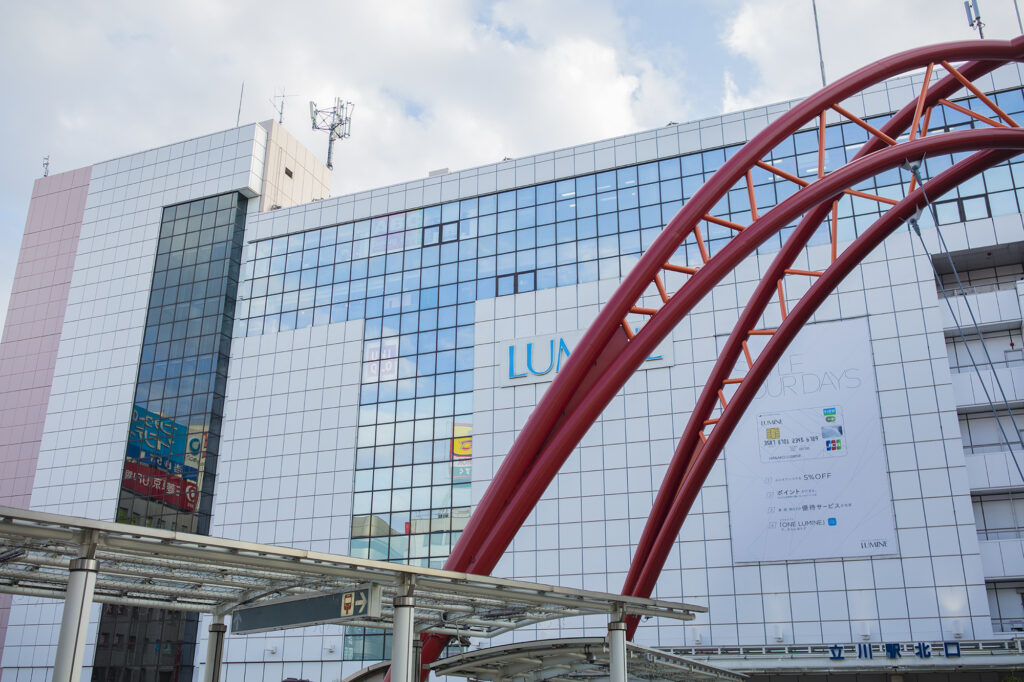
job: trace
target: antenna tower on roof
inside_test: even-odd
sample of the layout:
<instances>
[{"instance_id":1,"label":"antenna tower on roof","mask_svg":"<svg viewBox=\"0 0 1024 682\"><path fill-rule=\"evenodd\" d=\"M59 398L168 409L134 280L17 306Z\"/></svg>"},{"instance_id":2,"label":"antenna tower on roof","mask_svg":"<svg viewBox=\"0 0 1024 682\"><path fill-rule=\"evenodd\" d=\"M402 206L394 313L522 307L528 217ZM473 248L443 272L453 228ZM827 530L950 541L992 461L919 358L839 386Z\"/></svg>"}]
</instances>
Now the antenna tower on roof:
<instances>
[{"instance_id":1,"label":"antenna tower on roof","mask_svg":"<svg viewBox=\"0 0 1024 682\"><path fill-rule=\"evenodd\" d=\"M350 137L350 131L351 115L354 108L354 103L336 98L334 108L317 109L315 102L310 101L310 113L313 129L329 131L329 137L326 167L333 170L332 156L333 152L333 144L336 139L344 139Z\"/></svg>"}]
</instances>

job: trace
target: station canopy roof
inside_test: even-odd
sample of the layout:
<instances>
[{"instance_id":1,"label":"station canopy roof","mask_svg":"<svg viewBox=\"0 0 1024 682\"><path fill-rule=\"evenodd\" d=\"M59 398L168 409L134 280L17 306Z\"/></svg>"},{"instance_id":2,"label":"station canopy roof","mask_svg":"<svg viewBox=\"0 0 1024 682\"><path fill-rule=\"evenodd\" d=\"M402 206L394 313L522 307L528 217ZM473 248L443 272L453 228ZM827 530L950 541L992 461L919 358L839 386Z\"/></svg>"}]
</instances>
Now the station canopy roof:
<instances>
[{"instance_id":1,"label":"station canopy roof","mask_svg":"<svg viewBox=\"0 0 1024 682\"><path fill-rule=\"evenodd\" d=\"M388 629L392 627L392 598L411 589L416 601L416 630L452 635L489 638L532 624L564 617L620 613L688 620L707 608L675 602L639 598L355 558L345 556L22 510L0 506L0 592L57 599L64 597L69 577L69 561L81 557L97 558L99 565L94 602L228 615L233 609L287 598L339 592L371 585L380 585L382 606L379 617L343 621L348 625Z\"/></svg>"},{"instance_id":2,"label":"station canopy roof","mask_svg":"<svg viewBox=\"0 0 1024 682\"><path fill-rule=\"evenodd\" d=\"M492 681L507 680L563 682L588 682L609 679L609 653L604 638L593 637L540 640L479 649L441 659L427 666L437 675L466 677L471 679ZM627 663L629 679L655 680L672 682L709 681L732 681L746 679L744 675L661 651L627 643Z\"/></svg>"}]
</instances>

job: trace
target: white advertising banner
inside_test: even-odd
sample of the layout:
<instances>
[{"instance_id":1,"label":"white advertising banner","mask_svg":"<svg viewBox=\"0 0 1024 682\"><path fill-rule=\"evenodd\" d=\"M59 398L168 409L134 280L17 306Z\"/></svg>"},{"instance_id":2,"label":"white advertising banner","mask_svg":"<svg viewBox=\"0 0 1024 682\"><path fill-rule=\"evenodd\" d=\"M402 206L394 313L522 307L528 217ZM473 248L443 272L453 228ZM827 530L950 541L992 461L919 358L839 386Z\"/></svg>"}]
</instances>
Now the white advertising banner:
<instances>
[{"instance_id":1,"label":"white advertising banner","mask_svg":"<svg viewBox=\"0 0 1024 682\"><path fill-rule=\"evenodd\" d=\"M800 332L747 409L725 449L733 557L735 562L817 559L892 554L898 552L869 335L866 317L811 325Z\"/></svg>"}]
</instances>

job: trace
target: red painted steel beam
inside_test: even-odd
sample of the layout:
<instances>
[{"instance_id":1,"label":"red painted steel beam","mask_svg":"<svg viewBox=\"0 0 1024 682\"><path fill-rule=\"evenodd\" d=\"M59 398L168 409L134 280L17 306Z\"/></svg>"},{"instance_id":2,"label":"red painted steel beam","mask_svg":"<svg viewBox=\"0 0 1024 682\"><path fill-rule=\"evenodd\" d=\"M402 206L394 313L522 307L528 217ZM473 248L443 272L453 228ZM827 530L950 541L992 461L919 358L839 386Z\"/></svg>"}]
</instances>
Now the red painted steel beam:
<instances>
[{"instance_id":1,"label":"red painted steel beam","mask_svg":"<svg viewBox=\"0 0 1024 682\"><path fill-rule=\"evenodd\" d=\"M1024 50L1023 37L1010 42L970 41L914 49L885 59L863 68L827 87L796 106L756 136L742 148L708 181L670 222L622 283L587 331L575 351L536 407L485 493L445 566L452 570L467 570L490 527L499 518L508 499L521 484L523 477L560 420L565 421L566 408L633 305L701 218L753 165L779 143L832 103L841 101L882 80L939 60L1003 60L1019 58Z\"/></svg>"},{"instance_id":2,"label":"red painted steel beam","mask_svg":"<svg viewBox=\"0 0 1024 682\"><path fill-rule=\"evenodd\" d=\"M671 527L677 523L680 528L690 507L685 506L683 518L668 520L668 512L680 490L686 486L689 478L698 475L690 463L699 450L704 457L706 445L700 443L699 435L703 428L704 419L711 413L716 404L718 388L731 372L742 350L742 343L768 305L778 280L804 247L829 209L827 201L808 214L790 236L765 273L739 317L714 366L677 445L669 471L659 491L657 501L665 512L657 517L652 513L646 524L623 587L623 594L636 594L650 588L637 585L641 575L652 560L651 553L657 539L665 526ZM630 620L629 631L630 635L636 630L636 620Z\"/></svg>"},{"instance_id":3,"label":"red painted steel beam","mask_svg":"<svg viewBox=\"0 0 1024 682\"><path fill-rule=\"evenodd\" d=\"M1018 135L1015 140L1008 139L998 148L978 153L946 170L901 201L854 241L812 285L778 328L745 377L702 448L692 471L674 497L667 522L660 528L655 544L630 595L644 596L651 593L670 550L674 545L686 514L720 453L744 412L791 341L828 296L857 265L887 237L925 205L925 196L940 196L971 177L1024 151L1024 135ZM784 260L781 252L776 260Z\"/></svg>"},{"instance_id":4,"label":"red painted steel beam","mask_svg":"<svg viewBox=\"0 0 1024 682\"><path fill-rule=\"evenodd\" d=\"M918 102L916 97L891 117L881 129L882 132L896 138L908 131L914 117ZM925 108L935 106L939 100L948 98L962 88L961 83L953 75L946 75L930 87L924 102ZM959 69L960 73L972 81L1006 64L1006 60L974 60L965 64ZM855 158L877 151L885 146L884 142L877 138L871 137L857 153ZM1021 41L1020 37L1011 42ZM1020 55L1014 60L1020 60Z\"/></svg>"},{"instance_id":5,"label":"red painted steel beam","mask_svg":"<svg viewBox=\"0 0 1024 682\"><path fill-rule=\"evenodd\" d=\"M694 406L658 491L652 510L644 527L622 589L622 594L633 594L640 576L647 562L659 532L665 523L675 495L691 468L693 457L701 447L700 434L719 400L717 391L731 374L743 350L743 342L748 339L749 330L754 329L777 289L777 283L794 261L831 209L831 199L812 209L801 221L762 277L736 322L715 363Z\"/></svg>"},{"instance_id":6,"label":"red painted steel beam","mask_svg":"<svg viewBox=\"0 0 1024 682\"><path fill-rule=\"evenodd\" d=\"M711 414L718 398L717 391L731 371L739 357L747 330L752 329L761 313L748 314L754 310L748 306L737 323L694 408L683 435L679 441L637 546L623 589L623 594L631 594L659 529L665 522L672 499L682 484L682 478L689 469L692 456L700 446L699 437L705 419ZM896 139L905 132L914 120L921 102L920 98L916 97L892 117L880 130L889 136ZM963 86L953 75L947 75L928 88L922 106L932 106L940 100L950 96ZM785 269L780 271L774 264L759 284L752 298L763 311ZM830 209L828 201L804 216L791 239L810 230L810 235L822 223ZM973 80L999 67L1003 61L974 61L962 66L959 70L962 75ZM855 155L854 160L885 147L886 143L881 138L873 137ZM799 248L789 250L794 260L803 244ZM780 254L788 252L785 246ZM636 627L632 626L630 636Z\"/></svg>"}]
</instances>

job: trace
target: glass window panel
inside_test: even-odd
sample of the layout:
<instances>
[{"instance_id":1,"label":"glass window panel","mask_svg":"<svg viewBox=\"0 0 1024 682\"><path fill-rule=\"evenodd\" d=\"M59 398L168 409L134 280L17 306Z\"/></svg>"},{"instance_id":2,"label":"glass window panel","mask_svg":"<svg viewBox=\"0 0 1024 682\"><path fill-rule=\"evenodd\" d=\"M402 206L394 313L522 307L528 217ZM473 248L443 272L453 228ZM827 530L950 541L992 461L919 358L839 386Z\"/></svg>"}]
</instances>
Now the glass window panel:
<instances>
[{"instance_id":1,"label":"glass window panel","mask_svg":"<svg viewBox=\"0 0 1024 682\"><path fill-rule=\"evenodd\" d=\"M533 272L526 272L517 275L516 290L519 292L531 291L535 289L535 276Z\"/></svg>"},{"instance_id":2,"label":"glass window panel","mask_svg":"<svg viewBox=\"0 0 1024 682\"><path fill-rule=\"evenodd\" d=\"M608 171L596 174L596 192L600 193L616 189L616 175L615 171Z\"/></svg>"},{"instance_id":3,"label":"glass window panel","mask_svg":"<svg viewBox=\"0 0 1024 682\"><path fill-rule=\"evenodd\" d=\"M556 214L556 220L561 221L570 220L576 217L576 202L575 198L560 201L557 203Z\"/></svg>"},{"instance_id":4,"label":"glass window panel","mask_svg":"<svg viewBox=\"0 0 1024 682\"><path fill-rule=\"evenodd\" d=\"M577 217L594 216L597 212L597 203L595 195L579 196L576 201L576 213Z\"/></svg>"},{"instance_id":5,"label":"glass window panel","mask_svg":"<svg viewBox=\"0 0 1024 682\"><path fill-rule=\"evenodd\" d=\"M423 226L431 226L440 224L441 220L441 206L434 206L423 209L423 217L422 222Z\"/></svg>"},{"instance_id":6,"label":"glass window panel","mask_svg":"<svg viewBox=\"0 0 1024 682\"><path fill-rule=\"evenodd\" d=\"M508 191L498 194L497 200L497 209L499 213L502 212L510 211L516 208L515 191Z\"/></svg>"},{"instance_id":7,"label":"glass window panel","mask_svg":"<svg viewBox=\"0 0 1024 682\"><path fill-rule=\"evenodd\" d=\"M537 289L544 289L555 288L557 281L555 268L548 268L546 269L541 269L537 271ZM458 387L457 385L457 390L462 390ZM469 387L473 387L471 383Z\"/></svg>"},{"instance_id":8,"label":"glass window panel","mask_svg":"<svg viewBox=\"0 0 1024 682\"><path fill-rule=\"evenodd\" d=\"M638 183L641 185L658 181L659 177L658 172L658 165L655 161L651 163L643 164L638 167Z\"/></svg>"},{"instance_id":9,"label":"glass window panel","mask_svg":"<svg viewBox=\"0 0 1024 682\"><path fill-rule=\"evenodd\" d=\"M617 176L618 188L631 187L637 185L637 168L635 167L622 168L617 171Z\"/></svg>"},{"instance_id":10,"label":"glass window panel","mask_svg":"<svg viewBox=\"0 0 1024 682\"><path fill-rule=\"evenodd\" d=\"M611 279L619 277L619 262L617 258L604 258L599 261L600 265L599 275L600 279Z\"/></svg>"},{"instance_id":11,"label":"glass window panel","mask_svg":"<svg viewBox=\"0 0 1024 682\"><path fill-rule=\"evenodd\" d=\"M972 220L989 217L988 203L984 196L974 197L962 199L964 220Z\"/></svg>"},{"instance_id":12,"label":"glass window panel","mask_svg":"<svg viewBox=\"0 0 1024 682\"><path fill-rule=\"evenodd\" d=\"M578 264L578 274L577 278L580 283L594 281L598 280L598 270L596 261L590 261Z\"/></svg>"},{"instance_id":13,"label":"glass window panel","mask_svg":"<svg viewBox=\"0 0 1024 682\"><path fill-rule=\"evenodd\" d=\"M989 194L988 198L992 215L1007 215L1018 211L1016 196L1013 191L1006 191Z\"/></svg>"},{"instance_id":14,"label":"glass window panel","mask_svg":"<svg viewBox=\"0 0 1024 682\"><path fill-rule=\"evenodd\" d=\"M541 205L536 208L536 223L540 225L554 222L556 218L555 204L551 203Z\"/></svg>"},{"instance_id":15,"label":"glass window panel","mask_svg":"<svg viewBox=\"0 0 1024 682\"><path fill-rule=\"evenodd\" d=\"M515 253L508 253L504 254L500 254L497 259L497 274L503 275L512 273L515 269Z\"/></svg>"},{"instance_id":16,"label":"glass window panel","mask_svg":"<svg viewBox=\"0 0 1024 682\"><path fill-rule=\"evenodd\" d=\"M574 197L576 193L575 188L575 179L570 178L565 180L561 180L556 183L556 199L560 200Z\"/></svg>"},{"instance_id":17,"label":"glass window panel","mask_svg":"<svg viewBox=\"0 0 1024 682\"><path fill-rule=\"evenodd\" d=\"M516 227L521 228L528 228L533 227L536 223L536 209L532 205L525 208L521 208L516 211Z\"/></svg>"},{"instance_id":18,"label":"glass window panel","mask_svg":"<svg viewBox=\"0 0 1024 682\"><path fill-rule=\"evenodd\" d=\"M477 223L478 235L488 235L496 233L497 217L493 214L488 215L483 215L478 219Z\"/></svg>"},{"instance_id":19,"label":"glass window panel","mask_svg":"<svg viewBox=\"0 0 1024 682\"><path fill-rule=\"evenodd\" d=\"M598 218L598 235L608 235L616 233L618 230L618 215L614 213L600 215Z\"/></svg>"},{"instance_id":20,"label":"glass window panel","mask_svg":"<svg viewBox=\"0 0 1024 682\"><path fill-rule=\"evenodd\" d=\"M477 299L483 299L492 298L497 295L496 290L496 280L492 277L488 277L477 281Z\"/></svg>"},{"instance_id":21,"label":"glass window panel","mask_svg":"<svg viewBox=\"0 0 1024 682\"><path fill-rule=\"evenodd\" d=\"M556 263L556 251L554 245L537 249L536 267L540 268L553 267Z\"/></svg>"},{"instance_id":22,"label":"glass window panel","mask_svg":"<svg viewBox=\"0 0 1024 682\"><path fill-rule=\"evenodd\" d=\"M597 247L596 238L577 241L577 251L579 260L583 261L595 259L597 256Z\"/></svg>"},{"instance_id":23,"label":"glass window panel","mask_svg":"<svg viewBox=\"0 0 1024 682\"><path fill-rule=\"evenodd\" d=\"M475 218L478 214L478 200L475 198L462 200L459 205L459 218L465 220L463 219Z\"/></svg>"},{"instance_id":24,"label":"glass window panel","mask_svg":"<svg viewBox=\"0 0 1024 682\"><path fill-rule=\"evenodd\" d=\"M555 200L555 183L545 183L547 184L540 185L536 187L536 203L539 205L556 201Z\"/></svg>"},{"instance_id":25,"label":"glass window panel","mask_svg":"<svg viewBox=\"0 0 1024 682\"><path fill-rule=\"evenodd\" d=\"M681 171L681 161L678 157L661 161L658 164L659 176L662 180L680 177ZM688 157L682 157L684 162Z\"/></svg>"},{"instance_id":26,"label":"glass window panel","mask_svg":"<svg viewBox=\"0 0 1024 682\"><path fill-rule=\"evenodd\" d=\"M639 188L638 200L639 204L644 206L658 203L660 200L660 195L659 186L656 182L652 184L642 185Z\"/></svg>"}]
</instances>

